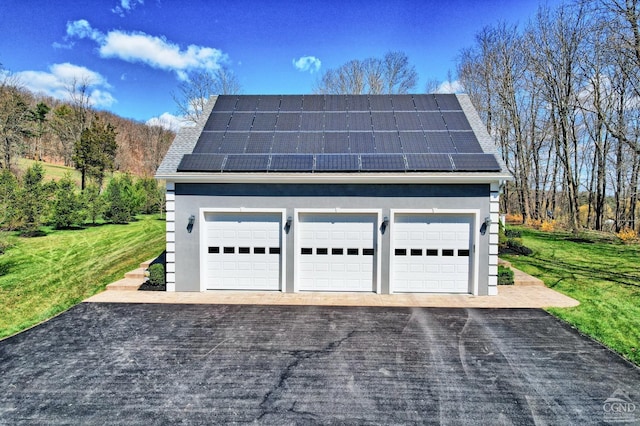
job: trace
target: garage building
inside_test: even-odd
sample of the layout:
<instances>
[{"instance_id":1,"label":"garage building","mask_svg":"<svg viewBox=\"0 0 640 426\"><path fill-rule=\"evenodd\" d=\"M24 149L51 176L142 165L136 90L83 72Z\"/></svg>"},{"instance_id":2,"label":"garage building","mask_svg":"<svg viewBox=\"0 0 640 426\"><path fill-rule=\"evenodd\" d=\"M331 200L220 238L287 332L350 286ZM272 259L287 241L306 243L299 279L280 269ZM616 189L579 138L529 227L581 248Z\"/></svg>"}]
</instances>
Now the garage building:
<instances>
[{"instance_id":1,"label":"garage building","mask_svg":"<svg viewBox=\"0 0 640 426\"><path fill-rule=\"evenodd\" d=\"M181 128L155 176L166 181L167 235L167 291L248 290L293 292L458 293L481 295L497 294L499 190L503 182L511 178L467 95L430 94L422 95L233 95L212 97L198 126Z\"/></svg>"}]
</instances>

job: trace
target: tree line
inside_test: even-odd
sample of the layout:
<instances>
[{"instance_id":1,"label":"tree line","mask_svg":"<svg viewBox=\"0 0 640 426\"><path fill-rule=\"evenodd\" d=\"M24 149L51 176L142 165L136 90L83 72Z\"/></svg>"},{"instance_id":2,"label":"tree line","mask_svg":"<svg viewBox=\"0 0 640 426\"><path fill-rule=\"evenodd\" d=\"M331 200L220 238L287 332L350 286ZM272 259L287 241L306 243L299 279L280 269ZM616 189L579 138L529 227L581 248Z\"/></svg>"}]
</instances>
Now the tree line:
<instances>
[{"instance_id":1,"label":"tree line","mask_svg":"<svg viewBox=\"0 0 640 426\"><path fill-rule=\"evenodd\" d=\"M61 101L50 97L32 93L22 87L20 81L0 67L0 168L6 169L14 166L17 159L21 157L55 163L78 168L87 179L99 178L98 169L105 167L105 171L117 170L141 176L152 176L162 160L176 134L164 127L149 125L120 117L105 111L97 111L92 108L88 90L90 82L79 80L70 80L66 86L68 101ZM106 131L108 127L115 139L102 147L107 158L98 159L100 164L92 164L89 155L96 160L100 151L89 146L101 142L85 132ZM86 135L80 146L83 131Z\"/></svg>"},{"instance_id":2,"label":"tree line","mask_svg":"<svg viewBox=\"0 0 640 426\"><path fill-rule=\"evenodd\" d=\"M500 148L502 157L516 180L505 187L501 210L519 215L522 221L561 219L575 232L583 228L601 230L611 226L616 232L625 228L636 229L638 217L638 177L640 170L640 8L637 0L586 0L561 5L556 8L541 7L533 19L524 27L503 23L485 27L476 35L474 44L461 52L457 66L458 77Z\"/></svg>"},{"instance_id":3,"label":"tree line","mask_svg":"<svg viewBox=\"0 0 640 426\"><path fill-rule=\"evenodd\" d=\"M57 181L53 180L46 181L44 169L40 163L35 163L19 177L6 167L0 171L0 230L20 231L23 236L34 236L40 234L42 225L49 225L57 229L66 229L83 226L89 223L94 224L101 221L123 224L133 221L136 215L162 212L164 203L164 192L153 177L143 177L137 178L127 173L115 175L107 184L103 192L96 183L88 184L83 190L79 190L70 172Z\"/></svg>"}]
</instances>

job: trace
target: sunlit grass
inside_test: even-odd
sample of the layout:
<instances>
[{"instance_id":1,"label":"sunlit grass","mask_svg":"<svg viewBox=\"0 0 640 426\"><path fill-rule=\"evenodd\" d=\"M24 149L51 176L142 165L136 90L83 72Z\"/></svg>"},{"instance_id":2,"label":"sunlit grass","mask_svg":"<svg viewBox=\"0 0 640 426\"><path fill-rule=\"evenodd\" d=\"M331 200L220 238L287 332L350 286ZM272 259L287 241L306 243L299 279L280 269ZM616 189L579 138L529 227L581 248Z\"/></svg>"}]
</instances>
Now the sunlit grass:
<instances>
[{"instance_id":1,"label":"sunlit grass","mask_svg":"<svg viewBox=\"0 0 640 426\"><path fill-rule=\"evenodd\" d=\"M547 286L580 301L580 305L573 308L551 308L549 312L568 322L584 333L601 342L635 363L640 365L640 245L624 244L603 234L585 233L576 238L572 234L560 232L548 233L521 228L524 244L534 250L533 256L502 256L518 268L543 280Z\"/></svg>"},{"instance_id":2,"label":"sunlit grass","mask_svg":"<svg viewBox=\"0 0 640 426\"><path fill-rule=\"evenodd\" d=\"M0 257L0 338L31 326L67 309L105 288L107 284L123 277L124 273L137 267L140 262L153 258L163 252L165 241L165 222L157 216L141 216L138 221L125 225L103 225L77 230L49 231L46 236L30 238L7 236L12 247Z\"/></svg>"}]
</instances>

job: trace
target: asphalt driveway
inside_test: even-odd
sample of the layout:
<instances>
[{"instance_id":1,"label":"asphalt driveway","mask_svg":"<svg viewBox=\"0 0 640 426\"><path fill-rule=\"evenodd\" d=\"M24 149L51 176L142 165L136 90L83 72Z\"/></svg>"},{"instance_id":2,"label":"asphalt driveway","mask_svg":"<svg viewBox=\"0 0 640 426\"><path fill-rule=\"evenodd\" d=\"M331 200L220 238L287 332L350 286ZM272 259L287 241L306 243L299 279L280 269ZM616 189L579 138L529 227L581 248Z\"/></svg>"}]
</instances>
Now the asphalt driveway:
<instances>
[{"instance_id":1,"label":"asphalt driveway","mask_svg":"<svg viewBox=\"0 0 640 426\"><path fill-rule=\"evenodd\" d=\"M541 310L354 307L113 304L83 303L44 324L0 342L0 424L202 424L255 422L269 424L391 424L414 423L470 424L537 424L600 423L613 420L640 421L640 370ZM611 397L627 409L612 411Z\"/></svg>"}]
</instances>

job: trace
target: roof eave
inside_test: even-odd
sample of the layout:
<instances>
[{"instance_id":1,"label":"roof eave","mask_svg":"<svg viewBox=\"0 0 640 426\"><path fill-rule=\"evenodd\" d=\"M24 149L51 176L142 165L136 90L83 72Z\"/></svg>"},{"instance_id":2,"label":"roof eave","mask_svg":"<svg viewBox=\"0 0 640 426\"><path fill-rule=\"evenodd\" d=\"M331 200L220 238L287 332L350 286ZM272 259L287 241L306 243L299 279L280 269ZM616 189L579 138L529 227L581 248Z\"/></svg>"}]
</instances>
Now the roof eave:
<instances>
[{"instance_id":1,"label":"roof eave","mask_svg":"<svg viewBox=\"0 0 640 426\"><path fill-rule=\"evenodd\" d=\"M266 183L329 184L345 183L356 184L435 184L468 183L472 184L508 181L513 180L513 175L506 173L377 173L195 173L181 172L183 173L157 174L156 179L180 183Z\"/></svg>"}]
</instances>

